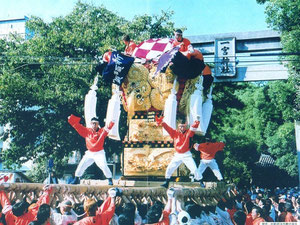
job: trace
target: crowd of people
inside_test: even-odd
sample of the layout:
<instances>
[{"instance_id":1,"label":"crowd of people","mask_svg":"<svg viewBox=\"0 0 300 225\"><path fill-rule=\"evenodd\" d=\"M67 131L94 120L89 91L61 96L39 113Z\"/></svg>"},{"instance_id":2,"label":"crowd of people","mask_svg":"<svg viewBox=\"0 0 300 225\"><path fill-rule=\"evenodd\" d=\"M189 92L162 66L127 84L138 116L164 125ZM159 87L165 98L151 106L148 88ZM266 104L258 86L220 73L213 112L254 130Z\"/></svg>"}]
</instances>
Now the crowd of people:
<instances>
[{"instance_id":1,"label":"crowd of people","mask_svg":"<svg viewBox=\"0 0 300 225\"><path fill-rule=\"evenodd\" d=\"M63 201L57 201L53 209L50 205L56 189L56 185L46 185L41 196L37 199L30 199L30 203L26 197L10 202L8 195L2 187L0 193L0 225L67 225L71 224L80 225L90 225L94 224L109 225L137 225L150 224L165 225L169 224L174 225L196 225L200 224L213 225L257 225L263 222L295 222L295 224L300 221L300 192L298 188L269 190L257 188L251 188L250 190L242 189L236 191L233 197L220 199L216 205L210 205L202 206L193 201L188 199L185 202L176 200L176 190L171 188L166 191L167 199L166 203L156 200L146 200L139 203L134 202L122 202L122 190L116 187L109 189L106 196L103 200L99 200L94 197L85 197L83 202L78 202L67 194Z\"/></svg>"}]
</instances>

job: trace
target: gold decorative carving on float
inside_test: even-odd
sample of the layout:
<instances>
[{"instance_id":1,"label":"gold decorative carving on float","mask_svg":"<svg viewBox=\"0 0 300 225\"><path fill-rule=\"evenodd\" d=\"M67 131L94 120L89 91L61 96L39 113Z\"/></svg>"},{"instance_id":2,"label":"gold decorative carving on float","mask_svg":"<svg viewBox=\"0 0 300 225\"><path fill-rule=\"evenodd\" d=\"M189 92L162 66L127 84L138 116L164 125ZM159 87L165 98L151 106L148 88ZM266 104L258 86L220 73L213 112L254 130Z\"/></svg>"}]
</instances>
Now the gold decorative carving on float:
<instances>
[{"instance_id":1,"label":"gold decorative carving on float","mask_svg":"<svg viewBox=\"0 0 300 225\"><path fill-rule=\"evenodd\" d=\"M144 145L144 148L124 148L124 175L127 176L165 176L165 171L175 152L173 148L152 148L148 145Z\"/></svg>"}]
</instances>

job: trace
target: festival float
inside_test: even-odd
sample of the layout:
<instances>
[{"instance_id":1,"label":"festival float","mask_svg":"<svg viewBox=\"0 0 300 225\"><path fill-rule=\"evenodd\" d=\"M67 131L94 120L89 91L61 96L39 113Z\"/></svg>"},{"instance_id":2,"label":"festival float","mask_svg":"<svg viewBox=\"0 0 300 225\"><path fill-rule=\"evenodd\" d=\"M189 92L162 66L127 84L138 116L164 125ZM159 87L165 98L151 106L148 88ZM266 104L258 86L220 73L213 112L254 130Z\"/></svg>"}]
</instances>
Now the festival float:
<instances>
[{"instance_id":1,"label":"festival float","mask_svg":"<svg viewBox=\"0 0 300 225\"><path fill-rule=\"evenodd\" d=\"M152 39L145 41L138 45L133 54L133 58L116 51L112 52L109 62L101 65L102 69L98 70L102 75L105 82L112 84L112 96L108 104L106 121L115 120L117 126L109 133L109 137L116 140L120 140L118 128L120 116L120 103L127 113L128 130L128 134L123 141L124 147L122 162L122 170L124 178L159 177L163 177L166 169L174 154L173 141L165 130L161 126L157 126L155 120L155 116L163 116L166 123L175 130L179 119L184 119L190 127L196 120L200 120L200 125L196 131L196 135L205 135L210 119L213 107L212 102L212 81L204 94L203 81L203 72L208 71L209 76L211 73L209 67L205 65L202 54L196 49L188 58L181 53L178 46L172 47L172 39L166 38L161 39ZM173 175L177 177L180 176L188 176L188 171L183 164ZM96 107L86 107L87 111ZM95 88L93 84L90 92ZM94 114L86 117L91 118Z\"/></svg>"}]
</instances>

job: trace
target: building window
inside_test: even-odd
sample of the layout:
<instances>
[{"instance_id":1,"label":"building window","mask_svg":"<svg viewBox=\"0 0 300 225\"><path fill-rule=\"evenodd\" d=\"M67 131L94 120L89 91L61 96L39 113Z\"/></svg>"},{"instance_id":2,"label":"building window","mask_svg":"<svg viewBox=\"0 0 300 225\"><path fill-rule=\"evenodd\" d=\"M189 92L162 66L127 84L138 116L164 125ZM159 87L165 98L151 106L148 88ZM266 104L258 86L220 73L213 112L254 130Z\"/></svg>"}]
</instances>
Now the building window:
<instances>
[{"instance_id":1,"label":"building window","mask_svg":"<svg viewBox=\"0 0 300 225\"><path fill-rule=\"evenodd\" d=\"M13 28L13 25L11 25L11 28Z\"/></svg>"}]
</instances>

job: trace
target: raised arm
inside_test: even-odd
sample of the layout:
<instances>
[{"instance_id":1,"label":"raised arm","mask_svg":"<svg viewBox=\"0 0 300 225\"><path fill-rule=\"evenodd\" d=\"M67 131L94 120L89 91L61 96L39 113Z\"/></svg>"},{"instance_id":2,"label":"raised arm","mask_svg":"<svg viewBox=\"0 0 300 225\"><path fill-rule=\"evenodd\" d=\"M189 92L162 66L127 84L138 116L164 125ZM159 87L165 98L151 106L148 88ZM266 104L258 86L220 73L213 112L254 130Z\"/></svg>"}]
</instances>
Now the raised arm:
<instances>
[{"instance_id":1,"label":"raised arm","mask_svg":"<svg viewBox=\"0 0 300 225\"><path fill-rule=\"evenodd\" d=\"M172 139L173 137L174 139L174 136L176 132L176 130L172 128L167 124L164 121L163 123L163 118L165 117L161 117L155 116L155 118L157 125L158 126L162 125L163 128L168 132Z\"/></svg>"},{"instance_id":2,"label":"raised arm","mask_svg":"<svg viewBox=\"0 0 300 225\"><path fill-rule=\"evenodd\" d=\"M36 204L36 205L40 206L42 204L49 204L50 202L50 196L54 188L54 186L52 185L45 185L43 189L43 193L39 198Z\"/></svg>"},{"instance_id":3,"label":"raised arm","mask_svg":"<svg viewBox=\"0 0 300 225\"><path fill-rule=\"evenodd\" d=\"M197 119L195 122L194 120L194 122L190 128L187 132L188 132L187 134L187 138L188 137L190 138L194 136L195 132L197 129L200 123Z\"/></svg>"},{"instance_id":4,"label":"raised arm","mask_svg":"<svg viewBox=\"0 0 300 225\"><path fill-rule=\"evenodd\" d=\"M111 121L108 126L104 127L103 130L102 134L100 136L99 140L97 141L98 143L100 139L105 139L109 132L111 130L115 123L114 121Z\"/></svg>"},{"instance_id":5,"label":"raised arm","mask_svg":"<svg viewBox=\"0 0 300 225\"><path fill-rule=\"evenodd\" d=\"M103 224L109 224L109 223L113 216L115 211L115 205L116 189L114 188L110 188L108 192L109 196L103 203L96 213L98 217L101 217Z\"/></svg>"},{"instance_id":6,"label":"raised arm","mask_svg":"<svg viewBox=\"0 0 300 225\"><path fill-rule=\"evenodd\" d=\"M89 129L84 126L78 122L80 122L80 117L75 116L72 114L68 117L68 121L71 126L77 131L80 136L86 138L89 131Z\"/></svg>"},{"instance_id":7,"label":"raised arm","mask_svg":"<svg viewBox=\"0 0 300 225\"><path fill-rule=\"evenodd\" d=\"M10 211L12 207L10 201L7 196L5 192L2 189L0 192L0 203L3 209L2 210L3 213L5 213L9 211L9 209Z\"/></svg>"},{"instance_id":8,"label":"raised arm","mask_svg":"<svg viewBox=\"0 0 300 225\"><path fill-rule=\"evenodd\" d=\"M51 194L53 190L53 186L51 185L45 185L43 189L44 190L42 194L39 198L35 206L31 208L32 214L36 216L38 212L38 210L40 206L40 205L45 204L49 204L50 202L50 194Z\"/></svg>"}]
</instances>

